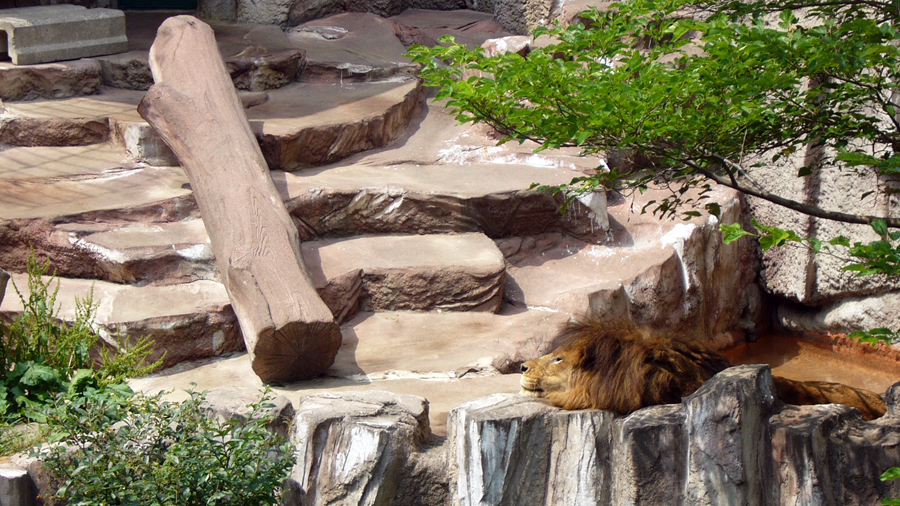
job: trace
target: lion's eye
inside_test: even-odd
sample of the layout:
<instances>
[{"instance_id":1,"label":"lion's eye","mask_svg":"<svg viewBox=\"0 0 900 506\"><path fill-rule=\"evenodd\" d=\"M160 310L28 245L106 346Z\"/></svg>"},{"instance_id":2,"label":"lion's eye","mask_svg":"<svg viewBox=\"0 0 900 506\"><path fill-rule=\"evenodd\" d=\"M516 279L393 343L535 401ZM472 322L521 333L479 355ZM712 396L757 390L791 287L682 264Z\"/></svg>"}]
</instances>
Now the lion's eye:
<instances>
[{"instance_id":1,"label":"lion's eye","mask_svg":"<svg viewBox=\"0 0 900 506\"><path fill-rule=\"evenodd\" d=\"M559 363L563 361L563 358L561 357L557 357L553 359L552 363L557 364L555 363Z\"/></svg>"}]
</instances>

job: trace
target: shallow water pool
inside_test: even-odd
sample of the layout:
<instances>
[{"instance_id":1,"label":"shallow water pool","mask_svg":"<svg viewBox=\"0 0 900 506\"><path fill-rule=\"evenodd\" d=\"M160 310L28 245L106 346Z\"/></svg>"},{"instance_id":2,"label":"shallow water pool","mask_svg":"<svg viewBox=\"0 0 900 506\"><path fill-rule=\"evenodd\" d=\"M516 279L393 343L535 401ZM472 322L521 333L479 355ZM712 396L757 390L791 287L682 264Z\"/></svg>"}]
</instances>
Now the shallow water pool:
<instances>
[{"instance_id":1,"label":"shallow water pool","mask_svg":"<svg viewBox=\"0 0 900 506\"><path fill-rule=\"evenodd\" d=\"M791 335L781 334L764 335L754 343L744 343L722 353L735 364L754 364L763 363L771 366L773 374L797 380L812 380L838 382L883 394L888 387L900 380L900 363L889 359L865 354L835 352L827 344L810 342Z\"/></svg>"}]
</instances>

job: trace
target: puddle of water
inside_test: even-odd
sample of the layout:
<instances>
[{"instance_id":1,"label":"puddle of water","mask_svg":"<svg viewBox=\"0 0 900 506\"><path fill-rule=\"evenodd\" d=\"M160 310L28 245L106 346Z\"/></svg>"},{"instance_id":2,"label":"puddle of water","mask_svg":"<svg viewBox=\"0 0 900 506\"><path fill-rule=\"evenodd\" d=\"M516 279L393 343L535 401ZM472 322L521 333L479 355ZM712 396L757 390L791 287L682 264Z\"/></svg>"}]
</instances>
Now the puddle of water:
<instances>
[{"instance_id":1,"label":"puddle of water","mask_svg":"<svg viewBox=\"0 0 900 506\"><path fill-rule=\"evenodd\" d=\"M722 353L735 364L769 364L774 374L791 379L805 381L812 380L837 382L883 394L887 388L900 380L900 364L894 361L869 355L852 355L835 352L821 344L812 343L790 335L777 334L763 336L754 343L744 343Z\"/></svg>"}]
</instances>

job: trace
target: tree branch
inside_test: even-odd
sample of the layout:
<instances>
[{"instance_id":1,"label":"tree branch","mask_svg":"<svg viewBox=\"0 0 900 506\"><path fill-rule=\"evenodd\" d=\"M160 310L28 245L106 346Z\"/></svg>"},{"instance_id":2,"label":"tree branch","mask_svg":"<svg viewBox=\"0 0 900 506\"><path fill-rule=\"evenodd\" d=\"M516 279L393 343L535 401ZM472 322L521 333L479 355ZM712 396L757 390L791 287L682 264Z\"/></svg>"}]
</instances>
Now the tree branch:
<instances>
[{"instance_id":1,"label":"tree branch","mask_svg":"<svg viewBox=\"0 0 900 506\"><path fill-rule=\"evenodd\" d=\"M889 228L900 228L900 218L895 218L882 216L862 215L826 210L812 205L806 204L782 197L762 188L754 188L745 186L733 179L724 177L689 160L679 160L703 176L719 184L736 190L742 193L759 198L813 217L847 223L868 225L877 220L884 220ZM734 167L733 163L721 158L721 161Z\"/></svg>"}]
</instances>

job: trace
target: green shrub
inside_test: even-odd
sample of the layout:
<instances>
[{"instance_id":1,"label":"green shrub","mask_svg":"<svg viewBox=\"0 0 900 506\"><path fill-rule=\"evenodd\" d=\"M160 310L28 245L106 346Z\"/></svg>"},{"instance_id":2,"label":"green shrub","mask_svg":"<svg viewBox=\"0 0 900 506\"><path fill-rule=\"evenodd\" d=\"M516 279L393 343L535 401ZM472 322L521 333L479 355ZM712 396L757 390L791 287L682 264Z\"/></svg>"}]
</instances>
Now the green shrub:
<instances>
[{"instance_id":1,"label":"green shrub","mask_svg":"<svg viewBox=\"0 0 900 506\"><path fill-rule=\"evenodd\" d=\"M190 399L181 403L163 401L160 394L153 396L137 395L125 400L103 394L83 396L61 402L48 417L48 422L58 431L55 436L62 444L43 449L39 454L47 469L60 483L54 497L72 506L153 505L270 505L278 503L283 483L293 462L291 445L265 429L275 415L267 409L271 398L267 390L261 400L251 406L252 413L247 422L235 420L225 422L215 419L204 406L205 393L190 392Z\"/></svg>"},{"instance_id":2,"label":"green shrub","mask_svg":"<svg viewBox=\"0 0 900 506\"><path fill-rule=\"evenodd\" d=\"M41 419L40 410L52 402L53 397L60 394L77 395L89 386L100 388L115 384L119 393L123 392L124 380L129 377L145 374L160 366L161 360L149 365L144 365L145 358L152 352L150 340L143 338L131 347L123 340L118 350L114 354L101 347L96 365L90 353L101 340L93 326L97 306L90 292L84 299L76 299L75 319L70 325L60 321L58 315L57 298L59 283L43 279L49 269L49 263L40 264L33 255L27 259L28 279L28 293L27 297L13 284L23 306L23 313L9 325L2 328L0 343L0 421L15 423L27 419Z\"/></svg>"}]
</instances>

